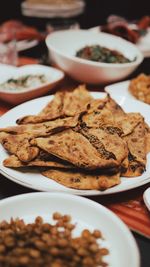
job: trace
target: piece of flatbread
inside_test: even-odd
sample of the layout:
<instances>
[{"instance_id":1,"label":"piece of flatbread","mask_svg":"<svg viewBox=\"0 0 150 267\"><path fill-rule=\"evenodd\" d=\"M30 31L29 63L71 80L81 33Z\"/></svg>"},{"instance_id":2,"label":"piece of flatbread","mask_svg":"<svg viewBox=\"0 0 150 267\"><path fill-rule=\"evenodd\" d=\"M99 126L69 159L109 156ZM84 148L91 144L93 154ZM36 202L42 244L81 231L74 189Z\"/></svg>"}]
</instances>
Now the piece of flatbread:
<instances>
[{"instance_id":1,"label":"piece of flatbread","mask_svg":"<svg viewBox=\"0 0 150 267\"><path fill-rule=\"evenodd\" d=\"M128 167L126 171L124 171L123 175L127 177L132 177L139 176L145 171L146 167L146 153L147 155L146 146L146 136L145 123L141 121L134 129L133 132L123 138L127 143L129 151L128 158L129 163Z\"/></svg>"},{"instance_id":2,"label":"piece of flatbread","mask_svg":"<svg viewBox=\"0 0 150 267\"><path fill-rule=\"evenodd\" d=\"M90 169L114 167L119 165L122 160L126 157L127 153L126 149L125 144L122 139L119 139L112 135L108 142L102 139L109 136L102 130L101 133L93 132L89 133L90 138L83 136L83 134L76 132L71 129L58 133L53 135L47 138L36 138L31 141L31 145L37 146L41 149L47 151L47 152L56 156L71 163L77 167ZM115 150L120 150L120 158L118 151L115 157ZM111 146L113 152L108 150ZM95 136L99 134L99 137ZM91 138L93 134L93 139Z\"/></svg>"},{"instance_id":3,"label":"piece of flatbread","mask_svg":"<svg viewBox=\"0 0 150 267\"><path fill-rule=\"evenodd\" d=\"M42 174L47 177L67 187L76 189L85 190L105 190L116 185L120 183L120 173L117 173L113 175L100 174L94 175L96 174L85 173L78 171L68 171L61 170L52 169L44 171L43 170Z\"/></svg>"},{"instance_id":4,"label":"piece of flatbread","mask_svg":"<svg viewBox=\"0 0 150 267\"><path fill-rule=\"evenodd\" d=\"M36 158L39 152L38 148L34 146L31 146L30 141L33 138L40 136L50 136L50 135L61 131L68 128L74 127L77 125L78 121L78 116L73 116L75 117L70 117L62 119L57 119L56 121L52 121L39 124L31 124L14 126L0 129L2 132L0 133L1 135L1 142L5 149L11 154L12 154L16 155L19 159L19 160L24 162L28 162ZM11 133L13 134L8 134Z\"/></svg>"},{"instance_id":5,"label":"piece of flatbread","mask_svg":"<svg viewBox=\"0 0 150 267\"><path fill-rule=\"evenodd\" d=\"M38 115L31 115L20 118L17 120L17 124L25 124L32 123L30 124L39 123L56 119L62 116L61 109L62 111L63 99L63 92L57 92L54 97L46 106Z\"/></svg>"},{"instance_id":6,"label":"piece of flatbread","mask_svg":"<svg viewBox=\"0 0 150 267\"><path fill-rule=\"evenodd\" d=\"M20 125L7 127L5 128L0 128L1 140L5 137L4 133L17 134L22 134L27 133L31 135L33 137L44 136L48 135L52 133L58 132L65 129L74 127L77 125L78 121L78 115L77 115L73 117L68 117L51 121L43 122L44 123L26 124Z\"/></svg>"},{"instance_id":7,"label":"piece of flatbread","mask_svg":"<svg viewBox=\"0 0 150 267\"><path fill-rule=\"evenodd\" d=\"M14 155L9 156L8 158L3 161L4 166L7 167L13 168L28 167L36 166L37 167L52 167L66 169L73 169L74 167L74 166L66 162L64 162L59 159L57 159L53 156L45 152L42 152L42 156L40 152L36 159L29 161L31 162L26 162L20 161L18 157Z\"/></svg>"},{"instance_id":8,"label":"piece of flatbread","mask_svg":"<svg viewBox=\"0 0 150 267\"><path fill-rule=\"evenodd\" d=\"M78 87L72 92L60 92L56 93L53 99L50 103L48 103L46 107L37 115L26 116L17 120L17 124L39 123L48 121L69 116L73 116L78 113L85 109L87 104L92 98L88 91L86 89L84 85L82 85Z\"/></svg>"},{"instance_id":9,"label":"piece of flatbread","mask_svg":"<svg viewBox=\"0 0 150 267\"><path fill-rule=\"evenodd\" d=\"M14 135L10 134L4 138L3 139L2 144L7 151L11 154L12 154L16 155L19 159L20 160L24 162L28 162L36 158L39 153L39 148L35 146L32 146L29 141L30 141L31 137L29 134L25 133L26 134Z\"/></svg>"},{"instance_id":10,"label":"piece of flatbread","mask_svg":"<svg viewBox=\"0 0 150 267\"><path fill-rule=\"evenodd\" d=\"M87 138L92 145L96 148L99 153L101 158L104 159L113 159L117 161L119 166L124 159L125 159L128 154L128 151L126 143L122 138L117 135L119 134L108 132L107 130L99 128L90 128L85 127L81 128L79 132L85 137Z\"/></svg>"},{"instance_id":11,"label":"piece of flatbread","mask_svg":"<svg viewBox=\"0 0 150 267\"><path fill-rule=\"evenodd\" d=\"M81 121L86 124L87 128L88 127L98 128L104 125L118 126L117 125L117 123L115 121L115 116L117 116L117 118L122 118L125 114L121 107L108 95L108 96L103 99L99 99L93 100L88 104L86 113L82 115Z\"/></svg>"}]
</instances>

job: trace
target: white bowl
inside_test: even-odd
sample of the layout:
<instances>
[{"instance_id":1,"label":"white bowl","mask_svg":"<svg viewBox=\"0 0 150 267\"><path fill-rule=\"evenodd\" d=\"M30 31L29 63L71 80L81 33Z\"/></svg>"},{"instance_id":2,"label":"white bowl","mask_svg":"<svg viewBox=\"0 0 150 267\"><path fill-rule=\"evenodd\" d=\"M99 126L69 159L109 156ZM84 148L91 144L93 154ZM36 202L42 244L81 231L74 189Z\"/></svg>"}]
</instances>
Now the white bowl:
<instances>
[{"instance_id":1,"label":"white bowl","mask_svg":"<svg viewBox=\"0 0 150 267\"><path fill-rule=\"evenodd\" d=\"M0 221L7 220L8 222L12 218L18 218L23 219L27 223L32 223L37 216L42 216L45 222L53 223L52 218L52 214L55 212L59 212L63 215L66 214L71 215L72 221L76 226L74 232L74 236L80 236L82 229L88 229L91 231L97 229L101 231L104 239L100 241L101 246L109 249L109 255L105 256L104 260L108 263L109 267L140 267L140 261L139 252L135 241L131 233L125 224L112 212L103 206L91 200L81 197L74 196L70 194L63 194L59 193L32 193L24 194L8 198L0 201Z\"/></svg>"},{"instance_id":2,"label":"white bowl","mask_svg":"<svg viewBox=\"0 0 150 267\"><path fill-rule=\"evenodd\" d=\"M81 82L89 83L93 84L108 83L123 79L133 72L143 60L143 56L136 46L129 42L119 37L110 34L93 32L85 30L66 30L62 31L59 31L49 34L46 39L46 43L50 53L50 58L54 64L55 64L73 78ZM135 61L128 63L117 64L113 63L103 63L86 60L76 57L75 55L78 50L88 45L95 45L97 44L106 47L110 49L119 51L120 52L129 59L132 60L136 59Z\"/></svg>"},{"instance_id":3,"label":"white bowl","mask_svg":"<svg viewBox=\"0 0 150 267\"><path fill-rule=\"evenodd\" d=\"M23 89L19 90L20 89L12 90L0 89L0 99L1 99L14 105L24 102L30 99L36 98L45 94L51 90L58 82L64 78L64 73L61 71L54 68L41 65L36 65L34 64L28 65L21 67L13 67L8 65L0 64L0 84L4 83L6 81L11 78L17 78L28 75L45 75L47 81L37 86L33 86L27 89Z\"/></svg>"}]
</instances>

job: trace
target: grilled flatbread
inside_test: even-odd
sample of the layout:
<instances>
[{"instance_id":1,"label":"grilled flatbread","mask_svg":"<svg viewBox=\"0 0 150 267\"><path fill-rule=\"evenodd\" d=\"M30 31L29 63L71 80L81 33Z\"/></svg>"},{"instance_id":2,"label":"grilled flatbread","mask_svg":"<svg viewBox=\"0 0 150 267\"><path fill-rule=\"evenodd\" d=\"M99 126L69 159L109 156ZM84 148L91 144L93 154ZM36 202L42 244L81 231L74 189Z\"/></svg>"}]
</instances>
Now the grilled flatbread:
<instances>
[{"instance_id":1,"label":"grilled flatbread","mask_svg":"<svg viewBox=\"0 0 150 267\"><path fill-rule=\"evenodd\" d=\"M59 160L61 159L55 159L57 158L45 152L41 151L40 152L36 159L29 161L31 162L26 162L20 161L18 157L14 155L12 155L3 161L4 166L7 167L15 168L24 167L36 166L39 167L52 167L66 169L73 169L74 167L74 166L66 162Z\"/></svg>"},{"instance_id":2,"label":"grilled flatbread","mask_svg":"<svg viewBox=\"0 0 150 267\"><path fill-rule=\"evenodd\" d=\"M9 135L5 138L4 138L2 143L5 149L11 154L13 154L17 156L21 161L26 162L30 161L36 158L39 153L39 148L34 146L31 146L29 142L30 138L30 134L29 136L26 132L26 134L14 135Z\"/></svg>"},{"instance_id":3,"label":"grilled flatbread","mask_svg":"<svg viewBox=\"0 0 150 267\"><path fill-rule=\"evenodd\" d=\"M127 143L129 151L128 158L129 164L128 169L122 174L127 177L131 177L140 176L144 171L146 167L146 135L145 126L144 122L140 122L134 129L132 133L124 137L124 139Z\"/></svg>"},{"instance_id":4,"label":"grilled flatbread","mask_svg":"<svg viewBox=\"0 0 150 267\"><path fill-rule=\"evenodd\" d=\"M144 120L141 114L139 113L128 113L124 115L122 119L122 117L119 117L115 116L115 122L117 123L118 127L122 129L122 133L123 132L121 136L125 136L128 135L133 132L134 128L142 121L143 122Z\"/></svg>"},{"instance_id":5,"label":"grilled flatbread","mask_svg":"<svg viewBox=\"0 0 150 267\"><path fill-rule=\"evenodd\" d=\"M27 116L17 120L17 124L39 123L48 121L69 116L73 116L77 113L80 113L81 110L85 109L85 108L87 104L92 98L89 93L86 89L85 86L80 86L77 88L72 92L57 92L53 100L37 115L35 115Z\"/></svg>"},{"instance_id":6,"label":"grilled flatbread","mask_svg":"<svg viewBox=\"0 0 150 267\"><path fill-rule=\"evenodd\" d=\"M78 115L73 117L67 117L62 119L58 119L41 123L33 124L28 124L13 126L4 128L0 128L0 134L6 132L4 133L17 134L22 134L27 133L31 135L33 137L40 136L44 136L48 135L52 133L58 132L66 128L71 128L76 126L78 122L78 116L79 117ZM1 137L2 140L3 136L5 137L7 136L3 134Z\"/></svg>"},{"instance_id":7,"label":"grilled flatbread","mask_svg":"<svg viewBox=\"0 0 150 267\"><path fill-rule=\"evenodd\" d=\"M113 175L100 174L94 175L96 174L91 175L93 174L84 173L79 171L67 171L61 170L52 169L42 172L43 175L65 186L76 189L85 190L89 190L87 189L94 190L105 190L120 183L120 173L117 173Z\"/></svg>"},{"instance_id":8,"label":"grilled flatbread","mask_svg":"<svg viewBox=\"0 0 150 267\"><path fill-rule=\"evenodd\" d=\"M119 165L123 161L128 154L128 152L126 144L116 133L111 133L107 131L104 129L98 128L100 129L94 128L81 128L80 131L81 134L88 139L91 144L96 148L102 159L113 159L117 161Z\"/></svg>"},{"instance_id":9,"label":"grilled flatbread","mask_svg":"<svg viewBox=\"0 0 150 267\"><path fill-rule=\"evenodd\" d=\"M39 123L56 119L60 117L61 117L62 113L61 113L63 102L63 92L57 92L54 97L46 106L38 115L34 115L26 116L17 120L17 123L20 124L25 124L32 123L30 124Z\"/></svg>"},{"instance_id":10,"label":"grilled flatbread","mask_svg":"<svg viewBox=\"0 0 150 267\"><path fill-rule=\"evenodd\" d=\"M72 163L72 164L82 168L94 169L97 168L106 168L111 167L118 166L122 160L126 157L127 153L126 149L125 144L121 139L119 141L112 135L108 142L101 139L109 136L104 131L94 132L89 132L86 137L81 134L70 129L51 136L47 138L36 138L30 142L32 145L37 146L43 150L47 151L47 152L65 160ZM120 157L119 153L115 155L112 151L114 148L120 150ZM96 136L99 134L99 137ZM111 144L109 143L111 140ZM111 150L109 149L111 146Z\"/></svg>"}]
</instances>

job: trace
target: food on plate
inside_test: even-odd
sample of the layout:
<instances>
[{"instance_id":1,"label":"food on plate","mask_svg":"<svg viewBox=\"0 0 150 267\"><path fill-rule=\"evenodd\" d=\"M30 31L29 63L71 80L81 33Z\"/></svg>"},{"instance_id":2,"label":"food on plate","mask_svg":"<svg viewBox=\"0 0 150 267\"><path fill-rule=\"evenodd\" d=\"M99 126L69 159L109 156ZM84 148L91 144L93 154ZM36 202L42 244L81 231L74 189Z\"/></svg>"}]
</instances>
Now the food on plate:
<instances>
[{"instance_id":1,"label":"food on plate","mask_svg":"<svg viewBox=\"0 0 150 267\"><path fill-rule=\"evenodd\" d=\"M65 170L60 168L61 169L50 169L42 172L43 175L65 186L76 189L97 190L104 190L120 183L120 172L118 171L117 173L113 174L112 175L111 170L107 170L107 171L106 175L105 173L102 174L98 172L88 172L70 169Z\"/></svg>"},{"instance_id":2,"label":"food on plate","mask_svg":"<svg viewBox=\"0 0 150 267\"><path fill-rule=\"evenodd\" d=\"M78 167L87 169L106 168L116 167L120 164L127 154L126 146L122 139L118 136L112 135L106 132L102 129L86 129L81 132L75 129L69 129L46 138L39 137L32 140L31 144L40 148L46 151L51 154L52 154L73 164ZM116 150L114 150L116 146Z\"/></svg>"},{"instance_id":3,"label":"food on plate","mask_svg":"<svg viewBox=\"0 0 150 267\"><path fill-rule=\"evenodd\" d=\"M128 63L134 61L135 59L134 60L130 60L127 58L121 53L119 51L113 50L110 49L99 45L94 45L90 46L86 46L83 48L82 48L76 52L76 56L83 59L99 62L108 63Z\"/></svg>"},{"instance_id":4,"label":"food on plate","mask_svg":"<svg viewBox=\"0 0 150 267\"><path fill-rule=\"evenodd\" d=\"M129 88L130 93L139 100L144 102L148 104L150 104L150 75L142 74L139 75L135 78L134 78L130 81Z\"/></svg>"},{"instance_id":5,"label":"food on plate","mask_svg":"<svg viewBox=\"0 0 150 267\"><path fill-rule=\"evenodd\" d=\"M71 222L71 217L68 215L62 215L56 211L53 216L54 223L45 222L41 216L36 216L34 223L27 223L22 219L18 218L9 220L11 222L5 221L0 222L0 266L6 267L7 266L13 267L18 266L43 267L69 267L73 266L89 267L108 266L104 259L105 255L109 254L109 250L101 245L101 240L103 239L102 234L99 230L95 230L91 231L87 229L83 229L79 236L74 236L73 231L77 226Z\"/></svg>"},{"instance_id":6,"label":"food on plate","mask_svg":"<svg viewBox=\"0 0 150 267\"><path fill-rule=\"evenodd\" d=\"M119 16L112 15L108 17L107 22L106 24L101 26L100 29L101 31L116 35L121 37L131 42L136 43L139 41L140 37L141 37L147 33L148 27L150 27L150 16L145 16L140 19L140 20L133 22L129 22L125 19Z\"/></svg>"},{"instance_id":7,"label":"food on plate","mask_svg":"<svg viewBox=\"0 0 150 267\"><path fill-rule=\"evenodd\" d=\"M13 168L30 167L27 169L35 168L45 176L61 184L71 188L88 190L91 189L104 190L119 184L121 181L120 176L133 177L142 175L146 168L146 156L150 149L150 127L145 123L144 119L140 113L127 113L108 95L101 99L94 99L82 84L72 92L60 92L56 93L53 99L36 115L27 116L17 120L18 125L0 128L0 139L1 143L10 156L3 161L5 167Z\"/></svg>"},{"instance_id":8,"label":"food on plate","mask_svg":"<svg viewBox=\"0 0 150 267\"><path fill-rule=\"evenodd\" d=\"M40 75L30 75L32 74L28 75L21 76L17 78L11 78L4 82L5 83L0 84L0 90L11 91L17 91L26 90L32 88L41 86L45 83L47 83L47 81L46 76L42 74Z\"/></svg>"},{"instance_id":9,"label":"food on plate","mask_svg":"<svg viewBox=\"0 0 150 267\"><path fill-rule=\"evenodd\" d=\"M0 33L2 33L0 37L3 40L1 41L6 41L6 42L15 38L17 41L24 40L34 40L32 39L40 40L44 40L45 36L38 31L35 27L28 26L24 24L20 21L16 20L8 20L0 25Z\"/></svg>"}]
</instances>

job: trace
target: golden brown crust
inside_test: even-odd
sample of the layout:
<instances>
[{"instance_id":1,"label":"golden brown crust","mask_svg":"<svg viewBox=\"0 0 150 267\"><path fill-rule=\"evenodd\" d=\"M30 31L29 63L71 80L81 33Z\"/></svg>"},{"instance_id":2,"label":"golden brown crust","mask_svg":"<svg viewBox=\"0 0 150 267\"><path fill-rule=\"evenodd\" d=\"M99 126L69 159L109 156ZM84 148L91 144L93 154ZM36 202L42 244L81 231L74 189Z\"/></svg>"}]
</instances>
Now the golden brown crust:
<instances>
[{"instance_id":1,"label":"golden brown crust","mask_svg":"<svg viewBox=\"0 0 150 267\"><path fill-rule=\"evenodd\" d=\"M68 171L51 169L43 172L42 173L43 175L65 186L76 189L85 190L105 190L120 183L120 173L117 173L113 175L100 174L100 175L89 174L78 171Z\"/></svg>"},{"instance_id":2,"label":"golden brown crust","mask_svg":"<svg viewBox=\"0 0 150 267\"><path fill-rule=\"evenodd\" d=\"M145 129L145 125L142 121L134 128L133 132L128 135L124 137L124 139L127 143L127 144L129 151L128 157L129 163L128 169L123 173L123 175L129 177L140 176L144 171L146 167L146 137L145 139L146 133Z\"/></svg>"},{"instance_id":3,"label":"golden brown crust","mask_svg":"<svg viewBox=\"0 0 150 267\"><path fill-rule=\"evenodd\" d=\"M58 159L56 159L52 156L48 154L47 153L47 158L46 158L39 156L35 159L30 161L31 162L24 162L18 159L20 158L16 157L18 156L12 155L3 161L4 166L7 167L13 168L26 167L36 166L39 167L51 167L69 169L73 169L74 167L74 166L68 163L61 161Z\"/></svg>"},{"instance_id":4,"label":"golden brown crust","mask_svg":"<svg viewBox=\"0 0 150 267\"><path fill-rule=\"evenodd\" d=\"M78 113L80 113L80 111L85 109L87 104L92 98L89 93L86 89L84 85L82 85L78 87L72 92L59 92L55 94L55 96L52 101L50 101L44 109L37 115L26 116L17 120L17 124L39 123L48 121L69 116L73 116Z\"/></svg>"},{"instance_id":5,"label":"golden brown crust","mask_svg":"<svg viewBox=\"0 0 150 267\"><path fill-rule=\"evenodd\" d=\"M37 146L51 154L68 161L75 165L79 167L91 169L102 168L106 168L116 166L118 166L122 158L125 158L126 154L126 152L125 143L121 140L120 139L121 143L117 142L116 137L115 139L116 145L118 145L118 150L122 148L122 153L120 158L119 160L114 156L112 152L110 152L110 156L109 157L105 156L105 154L99 151L97 147L92 144L86 137L81 134L70 129L51 136L47 138L36 138L30 142L32 145ZM101 135L99 138L103 139L105 135L105 131L100 131L103 132L103 138L102 136L102 132ZM105 140L105 144L107 143L108 147L109 147L108 143ZM104 148L102 148L101 151L104 151ZM113 143L113 136L111 142ZM109 153L109 151L106 152Z\"/></svg>"}]
</instances>

